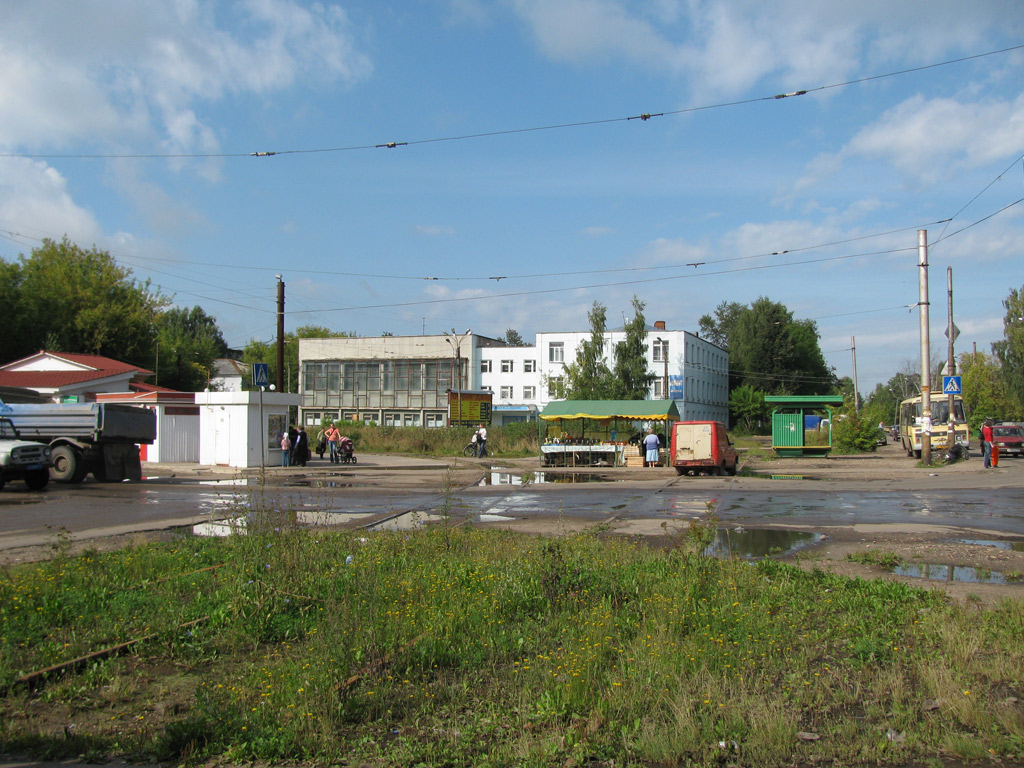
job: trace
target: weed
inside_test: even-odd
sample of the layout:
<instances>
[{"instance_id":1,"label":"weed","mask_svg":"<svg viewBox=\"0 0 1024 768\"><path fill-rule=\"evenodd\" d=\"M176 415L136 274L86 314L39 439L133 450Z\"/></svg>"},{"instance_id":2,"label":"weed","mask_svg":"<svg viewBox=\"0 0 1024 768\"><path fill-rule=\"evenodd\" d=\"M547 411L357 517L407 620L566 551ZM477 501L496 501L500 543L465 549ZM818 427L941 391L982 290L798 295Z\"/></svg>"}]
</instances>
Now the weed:
<instances>
[{"instance_id":1,"label":"weed","mask_svg":"<svg viewBox=\"0 0 1024 768\"><path fill-rule=\"evenodd\" d=\"M902 564L901 558L896 554L892 552L886 552L871 550L866 551L856 552L847 555L846 559L852 562L880 567L890 571L894 570Z\"/></svg>"}]
</instances>

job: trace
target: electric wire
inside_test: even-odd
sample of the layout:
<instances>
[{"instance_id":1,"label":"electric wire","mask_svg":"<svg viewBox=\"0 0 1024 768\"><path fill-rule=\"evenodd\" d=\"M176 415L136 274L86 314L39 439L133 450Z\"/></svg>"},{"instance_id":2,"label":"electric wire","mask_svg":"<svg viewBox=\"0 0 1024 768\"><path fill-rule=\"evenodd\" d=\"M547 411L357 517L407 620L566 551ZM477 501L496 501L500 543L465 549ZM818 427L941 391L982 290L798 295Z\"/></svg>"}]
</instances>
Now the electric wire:
<instances>
[{"instance_id":1,"label":"electric wire","mask_svg":"<svg viewBox=\"0 0 1024 768\"><path fill-rule=\"evenodd\" d=\"M786 99L877 80L896 77L1023 49L1022 44L1005 48L886 73L866 76L841 82L816 86L789 92L658 112L647 112L635 115L589 120L583 120L528 127L477 132L458 135L401 141L391 140L380 142L342 146L301 149L264 150L245 152L181 153L0 153L0 157L32 159L205 159L266 158L289 155L337 153L376 149L390 149L448 142L464 141L503 136L595 126L635 121L646 122L655 117L666 117Z\"/></svg>"}]
</instances>

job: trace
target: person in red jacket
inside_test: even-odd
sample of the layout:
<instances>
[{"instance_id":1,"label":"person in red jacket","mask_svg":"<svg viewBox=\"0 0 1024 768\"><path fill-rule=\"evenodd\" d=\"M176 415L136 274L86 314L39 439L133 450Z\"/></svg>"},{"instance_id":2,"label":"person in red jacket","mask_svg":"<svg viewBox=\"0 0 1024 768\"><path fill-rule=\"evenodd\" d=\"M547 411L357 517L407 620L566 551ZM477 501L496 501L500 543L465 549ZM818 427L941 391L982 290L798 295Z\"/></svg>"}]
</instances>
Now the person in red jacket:
<instances>
[{"instance_id":1,"label":"person in red jacket","mask_svg":"<svg viewBox=\"0 0 1024 768\"><path fill-rule=\"evenodd\" d=\"M986 419L982 428L982 444L984 460L984 468L992 468L992 458L993 438L992 419Z\"/></svg>"}]
</instances>

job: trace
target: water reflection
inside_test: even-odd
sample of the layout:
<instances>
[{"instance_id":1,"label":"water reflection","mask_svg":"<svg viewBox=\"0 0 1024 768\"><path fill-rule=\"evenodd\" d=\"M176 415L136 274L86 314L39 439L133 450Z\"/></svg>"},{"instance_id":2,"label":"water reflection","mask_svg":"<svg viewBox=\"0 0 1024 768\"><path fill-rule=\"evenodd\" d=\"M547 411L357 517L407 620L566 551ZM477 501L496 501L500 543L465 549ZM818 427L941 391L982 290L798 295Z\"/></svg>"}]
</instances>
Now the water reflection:
<instances>
[{"instance_id":1,"label":"water reflection","mask_svg":"<svg viewBox=\"0 0 1024 768\"><path fill-rule=\"evenodd\" d=\"M771 529L740 529L719 529L716 533L716 540L703 550L705 555L717 557L736 557L756 559L772 556L780 557L791 554L799 549L814 545L824 538L821 534L811 532Z\"/></svg>"},{"instance_id":2,"label":"water reflection","mask_svg":"<svg viewBox=\"0 0 1024 768\"><path fill-rule=\"evenodd\" d=\"M906 564L895 567L892 572L897 575L928 580L987 584L1006 584L1016 580L1009 579L1002 572L966 566L953 566L942 564L927 564Z\"/></svg>"},{"instance_id":3,"label":"water reflection","mask_svg":"<svg viewBox=\"0 0 1024 768\"><path fill-rule=\"evenodd\" d=\"M976 539L960 539L958 543L973 545L993 547L1005 550L1013 551L1024 552L1024 542L1018 541L1004 541Z\"/></svg>"}]
</instances>

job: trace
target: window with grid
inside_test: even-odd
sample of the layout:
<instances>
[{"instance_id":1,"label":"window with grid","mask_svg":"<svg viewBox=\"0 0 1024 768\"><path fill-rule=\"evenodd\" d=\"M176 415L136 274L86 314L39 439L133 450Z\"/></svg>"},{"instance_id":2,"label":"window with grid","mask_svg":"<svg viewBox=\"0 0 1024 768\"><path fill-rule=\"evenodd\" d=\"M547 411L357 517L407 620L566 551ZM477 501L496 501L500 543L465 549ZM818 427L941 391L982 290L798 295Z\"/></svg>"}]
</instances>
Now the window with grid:
<instances>
[{"instance_id":1,"label":"window with grid","mask_svg":"<svg viewBox=\"0 0 1024 768\"><path fill-rule=\"evenodd\" d=\"M501 360L501 373L513 373L513 360Z\"/></svg>"},{"instance_id":2,"label":"window with grid","mask_svg":"<svg viewBox=\"0 0 1024 768\"><path fill-rule=\"evenodd\" d=\"M551 342L549 345L549 362L564 362L564 342Z\"/></svg>"},{"instance_id":3,"label":"window with grid","mask_svg":"<svg viewBox=\"0 0 1024 768\"><path fill-rule=\"evenodd\" d=\"M490 373L492 369L492 360L481 360L480 367L480 373Z\"/></svg>"},{"instance_id":4,"label":"window with grid","mask_svg":"<svg viewBox=\"0 0 1024 768\"><path fill-rule=\"evenodd\" d=\"M524 366L524 372L530 373L536 371L536 360L524 360L523 364Z\"/></svg>"},{"instance_id":5,"label":"window with grid","mask_svg":"<svg viewBox=\"0 0 1024 768\"><path fill-rule=\"evenodd\" d=\"M500 398L505 399L511 399L513 396L513 386L500 386Z\"/></svg>"}]
</instances>

